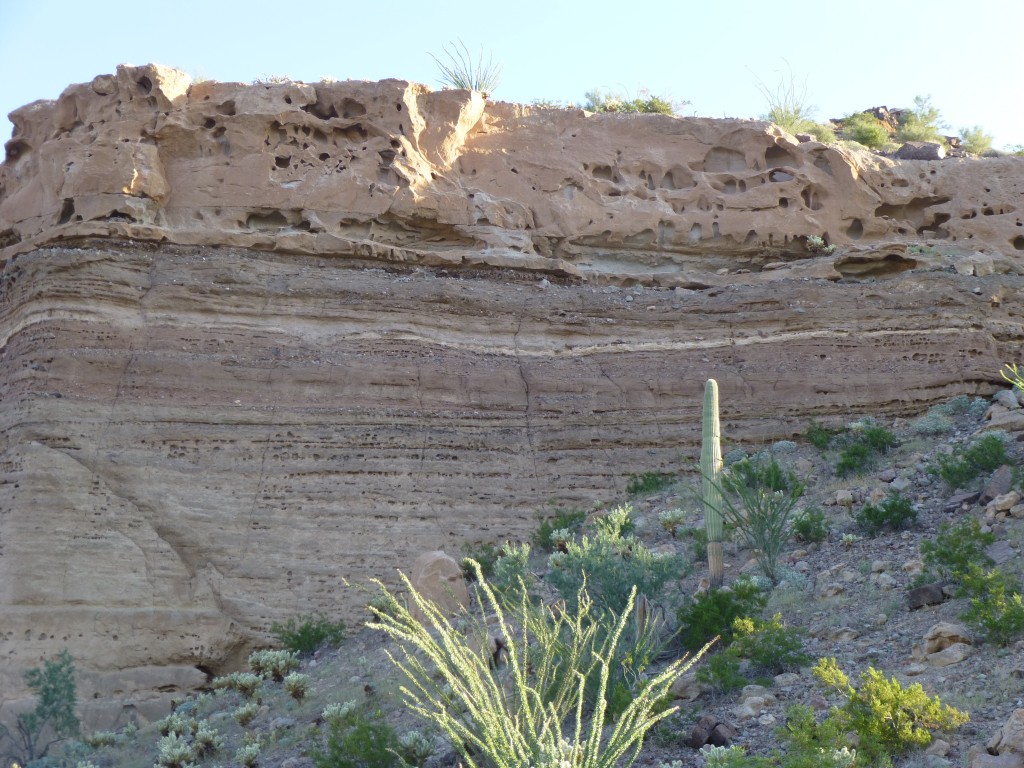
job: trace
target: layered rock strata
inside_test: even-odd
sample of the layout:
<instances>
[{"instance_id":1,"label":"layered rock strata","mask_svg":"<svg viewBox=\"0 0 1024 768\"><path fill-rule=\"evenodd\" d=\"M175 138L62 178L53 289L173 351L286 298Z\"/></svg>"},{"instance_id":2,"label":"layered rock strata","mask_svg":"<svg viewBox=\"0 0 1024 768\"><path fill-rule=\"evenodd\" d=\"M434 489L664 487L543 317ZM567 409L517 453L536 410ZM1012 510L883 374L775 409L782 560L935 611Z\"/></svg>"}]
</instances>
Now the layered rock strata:
<instances>
[{"instance_id":1,"label":"layered rock strata","mask_svg":"<svg viewBox=\"0 0 1024 768\"><path fill-rule=\"evenodd\" d=\"M703 382L712 375L721 383L724 435L734 443L767 441L803 432L809 420L912 413L953 394L993 392L1000 364L1021 354L1024 162L1014 159L901 163L794 139L762 122L601 115L491 104L468 92L433 92L404 82L307 84L193 84L172 69L127 68L13 113L16 129L0 172L0 256L0 644L0 720L23 694L21 671L66 646L77 656L97 726L160 713L171 697L238 663L275 621L311 609L359 620L367 595L342 583L392 574L426 550L459 551L463 541L525 536L548 499L577 506L620 493L630 473L677 470L695 453ZM811 234L838 248L817 248Z\"/></svg>"}]
</instances>

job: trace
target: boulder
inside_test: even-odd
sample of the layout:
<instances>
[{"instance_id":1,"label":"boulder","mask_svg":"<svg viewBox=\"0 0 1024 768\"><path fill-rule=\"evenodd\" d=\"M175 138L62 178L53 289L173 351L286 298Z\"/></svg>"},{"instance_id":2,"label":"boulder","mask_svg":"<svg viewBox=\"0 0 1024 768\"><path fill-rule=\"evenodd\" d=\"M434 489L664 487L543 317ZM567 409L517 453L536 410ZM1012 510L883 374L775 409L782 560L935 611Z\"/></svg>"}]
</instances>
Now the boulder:
<instances>
[{"instance_id":1,"label":"boulder","mask_svg":"<svg viewBox=\"0 0 1024 768\"><path fill-rule=\"evenodd\" d=\"M941 583L930 583L911 589L908 594L908 604L911 611L925 606L940 604L946 599Z\"/></svg>"},{"instance_id":2,"label":"boulder","mask_svg":"<svg viewBox=\"0 0 1024 768\"><path fill-rule=\"evenodd\" d=\"M420 595L434 603L444 614L453 615L468 605L469 597L463 573L458 563L442 551L433 551L424 553L417 557L412 566L410 579L413 586ZM415 605L411 605L410 610L416 618L423 618L421 613Z\"/></svg>"},{"instance_id":3,"label":"boulder","mask_svg":"<svg viewBox=\"0 0 1024 768\"><path fill-rule=\"evenodd\" d=\"M1011 490L1013 479L1013 470L1011 466L1007 465L1003 465L995 470L990 477L977 499L977 502L982 505L986 504L994 499L1007 493Z\"/></svg>"},{"instance_id":4,"label":"boulder","mask_svg":"<svg viewBox=\"0 0 1024 768\"><path fill-rule=\"evenodd\" d=\"M927 654L932 654L943 650L955 644L962 644L971 645L973 641L970 631L961 624L943 621L935 624L924 634L924 649Z\"/></svg>"}]
</instances>

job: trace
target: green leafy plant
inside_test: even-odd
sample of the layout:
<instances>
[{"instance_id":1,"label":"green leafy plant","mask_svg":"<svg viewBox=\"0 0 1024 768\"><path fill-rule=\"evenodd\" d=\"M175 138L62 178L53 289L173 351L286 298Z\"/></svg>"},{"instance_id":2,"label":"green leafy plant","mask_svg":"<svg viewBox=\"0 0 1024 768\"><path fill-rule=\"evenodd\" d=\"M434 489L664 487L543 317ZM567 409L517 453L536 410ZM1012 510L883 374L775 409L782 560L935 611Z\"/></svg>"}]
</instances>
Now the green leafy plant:
<instances>
[{"instance_id":1,"label":"green leafy plant","mask_svg":"<svg viewBox=\"0 0 1024 768\"><path fill-rule=\"evenodd\" d=\"M680 556L652 553L635 535L623 533L631 526L631 508L627 505L615 509L607 516L596 521L594 536L583 535L580 542L567 542L566 552L557 552L548 557L549 571L545 579L560 593L570 610L576 610L575 600L585 582L590 598L598 605L618 613L624 610L633 586L641 594L653 599L661 594L664 586L670 579L678 578L685 563Z\"/></svg>"},{"instance_id":2,"label":"green leafy plant","mask_svg":"<svg viewBox=\"0 0 1024 768\"><path fill-rule=\"evenodd\" d=\"M991 434L984 436L966 448L957 447L951 455L938 455L937 468L933 469L951 488L960 488L979 477L982 473L989 472L1009 462L1004 442L999 436Z\"/></svg>"},{"instance_id":3,"label":"green leafy plant","mask_svg":"<svg viewBox=\"0 0 1024 768\"><path fill-rule=\"evenodd\" d=\"M6 726L0 725L0 745L6 744L4 755L10 760L23 765L46 757L51 747L67 738L78 735L80 726L75 710L77 698L73 658L65 648L54 656L45 660L42 667L30 668L24 675L25 682L36 698L35 707L29 712L17 715L13 735Z\"/></svg>"},{"instance_id":4,"label":"green leafy plant","mask_svg":"<svg viewBox=\"0 0 1024 768\"><path fill-rule=\"evenodd\" d=\"M232 713L232 717L237 721L240 726L244 727L254 720L259 710L259 704L255 701L249 701L235 709Z\"/></svg>"},{"instance_id":5,"label":"green leafy plant","mask_svg":"<svg viewBox=\"0 0 1024 768\"><path fill-rule=\"evenodd\" d=\"M829 244L821 237L816 235L807 235L806 240L807 250L816 255L832 255L835 251L835 245Z\"/></svg>"},{"instance_id":6,"label":"green leafy plant","mask_svg":"<svg viewBox=\"0 0 1024 768\"><path fill-rule=\"evenodd\" d=\"M903 112L900 117L899 126L896 132L896 139L901 142L920 141L946 143L940 132L948 127L945 123L941 122L940 111L931 104L930 96L915 96L914 101L914 108Z\"/></svg>"},{"instance_id":7,"label":"green leafy plant","mask_svg":"<svg viewBox=\"0 0 1024 768\"><path fill-rule=\"evenodd\" d=\"M889 132L885 125L872 115L865 112L859 112L843 118L842 123L842 135L849 140L854 141L868 148L879 149L885 146L889 141Z\"/></svg>"},{"instance_id":8,"label":"green leafy plant","mask_svg":"<svg viewBox=\"0 0 1024 768\"><path fill-rule=\"evenodd\" d=\"M925 569L923 581L941 579L959 584L974 569L983 569L993 564L992 560L986 553L986 549L995 542L996 536L990 532L983 532L978 519L971 517L960 519L955 525L942 523L937 534L933 540L921 542L920 549Z\"/></svg>"},{"instance_id":9,"label":"green leafy plant","mask_svg":"<svg viewBox=\"0 0 1024 768\"><path fill-rule=\"evenodd\" d=\"M316 768L397 768L401 765L397 751L400 745L395 731L384 719L379 711L369 714L363 708L353 707L343 716L328 720L328 731L323 749L310 750Z\"/></svg>"},{"instance_id":10,"label":"green leafy plant","mask_svg":"<svg viewBox=\"0 0 1024 768\"><path fill-rule=\"evenodd\" d=\"M569 510L556 508L552 516L540 518L538 527L532 538L532 543L540 549L549 552L553 551L555 547L552 535L555 531L566 530L574 531L579 529L586 519L586 512L581 510Z\"/></svg>"},{"instance_id":11,"label":"green leafy plant","mask_svg":"<svg viewBox=\"0 0 1024 768\"><path fill-rule=\"evenodd\" d=\"M900 756L913 749L925 747L932 742L932 731L953 729L970 720L967 714L940 702L938 697L929 697L919 683L905 688L894 678L886 679L882 673L871 667L860 675L860 688L854 688L834 658L821 659L813 671L816 678L845 699L844 705L831 709L828 718L837 728L830 733L854 731L859 735L858 755L869 765L888 765L892 756Z\"/></svg>"},{"instance_id":12,"label":"green leafy plant","mask_svg":"<svg viewBox=\"0 0 1024 768\"><path fill-rule=\"evenodd\" d=\"M855 522L870 536L875 537L884 530L900 530L916 521L917 513L909 499L898 493L890 493L880 504L865 504L854 516Z\"/></svg>"},{"instance_id":13,"label":"green leafy plant","mask_svg":"<svg viewBox=\"0 0 1024 768\"><path fill-rule=\"evenodd\" d=\"M782 550L791 538L790 519L796 504L803 494L805 487L791 471L785 470L773 459L767 460L745 460L737 463L721 476L722 498L722 515L725 521L734 527L754 552L754 556L766 577L774 583L778 582L779 572L778 561Z\"/></svg>"},{"instance_id":14,"label":"green leafy plant","mask_svg":"<svg viewBox=\"0 0 1024 768\"><path fill-rule=\"evenodd\" d=\"M986 133L981 126L976 125L970 128L961 128L960 133L961 145L964 150L972 154L981 155L991 150L994 138L991 134Z\"/></svg>"},{"instance_id":15,"label":"green leafy plant","mask_svg":"<svg viewBox=\"0 0 1024 768\"><path fill-rule=\"evenodd\" d=\"M506 543L494 567L494 573L490 581L493 587L503 593L513 594L524 588L529 595L533 587L534 577L529 567L530 545L525 543ZM471 561L470 568L475 570L476 566Z\"/></svg>"},{"instance_id":16,"label":"green leafy plant","mask_svg":"<svg viewBox=\"0 0 1024 768\"><path fill-rule=\"evenodd\" d=\"M677 534L677 530L685 521L687 514L683 509L674 508L662 511L658 516L659 522L664 529L666 531L675 538Z\"/></svg>"},{"instance_id":17,"label":"green leafy plant","mask_svg":"<svg viewBox=\"0 0 1024 768\"><path fill-rule=\"evenodd\" d=\"M696 676L698 681L710 686L720 693L727 693L737 691L749 684L748 677L742 673L742 661L736 653L729 653L729 649L722 649L715 653L709 654L704 664L698 669Z\"/></svg>"},{"instance_id":18,"label":"green leafy plant","mask_svg":"<svg viewBox=\"0 0 1024 768\"><path fill-rule=\"evenodd\" d=\"M980 632L988 641L1005 647L1024 634L1024 606L1019 588L1019 581L1015 582L998 568L987 570L972 564L961 578L961 593L970 596L970 606L961 616L968 624Z\"/></svg>"},{"instance_id":19,"label":"green leafy plant","mask_svg":"<svg viewBox=\"0 0 1024 768\"><path fill-rule=\"evenodd\" d=\"M626 488L626 493L631 496L643 496L656 493L673 484L676 481L673 475L665 473L650 472L646 472L639 475L630 475Z\"/></svg>"},{"instance_id":20,"label":"green leafy plant","mask_svg":"<svg viewBox=\"0 0 1024 768\"><path fill-rule=\"evenodd\" d=\"M493 575L494 566L503 551L502 546L493 542L477 542L468 544L463 548L464 556L460 563L464 578L470 579L475 578L475 573L468 563L474 561L480 564L481 569L485 576L489 578Z\"/></svg>"},{"instance_id":21,"label":"green leafy plant","mask_svg":"<svg viewBox=\"0 0 1024 768\"><path fill-rule=\"evenodd\" d=\"M809 543L819 543L827 540L831 529L830 523L822 510L817 507L810 507L797 514L793 521L792 531L795 538L799 541Z\"/></svg>"},{"instance_id":22,"label":"green leafy plant","mask_svg":"<svg viewBox=\"0 0 1024 768\"><path fill-rule=\"evenodd\" d=\"M732 641L733 634L733 624L736 618L758 615L767 603L767 595L751 578L740 578L730 586L707 591L696 596L677 610L680 643L687 651L696 651L720 636L724 645Z\"/></svg>"},{"instance_id":23,"label":"green leafy plant","mask_svg":"<svg viewBox=\"0 0 1024 768\"><path fill-rule=\"evenodd\" d=\"M271 632L286 649L297 653L308 654L325 645L333 647L340 646L345 636L345 624L341 619L334 621L322 613L311 613L291 617L283 623L275 622L271 624Z\"/></svg>"},{"instance_id":24,"label":"green leafy plant","mask_svg":"<svg viewBox=\"0 0 1024 768\"><path fill-rule=\"evenodd\" d=\"M493 93L501 81L501 65L495 64L490 54L485 61L482 46L475 60L462 40L443 46L446 62L431 54L440 71L440 81L444 86L480 92L486 99Z\"/></svg>"},{"instance_id":25,"label":"green leafy plant","mask_svg":"<svg viewBox=\"0 0 1024 768\"><path fill-rule=\"evenodd\" d=\"M401 644L400 657L391 658L411 683L401 691L409 709L435 725L449 738L467 766L547 766L566 761L575 768L605 768L633 764L645 735L656 723L676 712L675 708L663 709L661 703L671 686L700 656L674 661L658 674L638 680L634 694L612 727L608 727L608 684L619 641L631 616L635 589L621 615L595 613L584 590L576 597L576 611L555 611L532 604L524 595L516 605L504 603L479 573L477 600L467 632L457 631L432 603L420 597L406 577L404 583L423 621L402 610L397 616L380 615L380 628ZM506 640L506 664L496 668L489 641L487 614L495 616L490 628Z\"/></svg>"}]
</instances>

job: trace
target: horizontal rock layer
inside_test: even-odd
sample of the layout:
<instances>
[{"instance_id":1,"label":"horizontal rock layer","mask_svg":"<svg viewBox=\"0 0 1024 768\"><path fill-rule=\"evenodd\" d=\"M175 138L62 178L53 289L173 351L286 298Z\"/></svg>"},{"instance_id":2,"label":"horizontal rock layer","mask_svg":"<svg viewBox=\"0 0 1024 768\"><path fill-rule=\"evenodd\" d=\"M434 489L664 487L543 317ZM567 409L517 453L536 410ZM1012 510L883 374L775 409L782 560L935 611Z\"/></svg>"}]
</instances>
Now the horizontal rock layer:
<instances>
[{"instance_id":1,"label":"horizontal rock layer","mask_svg":"<svg viewBox=\"0 0 1024 768\"><path fill-rule=\"evenodd\" d=\"M801 433L809 421L913 413L954 394L992 392L1000 363L1019 357L1023 337L1018 212L1024 164L1014 160L900 163L818 144L799 144L766 123L594 115L489 104L466 92L433 93L408 83L192 84L171 69L127 68L13 113L17 127L0 170L0 500L0 692L0 720L24 693L20 671L66 646L84 671L82 698L97 696L99 724L158 712L174 694L239 663L275 621L312 609L358 621L367 595L343 583L392 574L425 550L459 551L463 541L525 537L549 499L576 506L620 494L630 473L680 470L696 452L704 380L719 379L726 440L754 444ZM832 253L810 253L807 234L841 246Z\"/></svg>"}]
</instances>

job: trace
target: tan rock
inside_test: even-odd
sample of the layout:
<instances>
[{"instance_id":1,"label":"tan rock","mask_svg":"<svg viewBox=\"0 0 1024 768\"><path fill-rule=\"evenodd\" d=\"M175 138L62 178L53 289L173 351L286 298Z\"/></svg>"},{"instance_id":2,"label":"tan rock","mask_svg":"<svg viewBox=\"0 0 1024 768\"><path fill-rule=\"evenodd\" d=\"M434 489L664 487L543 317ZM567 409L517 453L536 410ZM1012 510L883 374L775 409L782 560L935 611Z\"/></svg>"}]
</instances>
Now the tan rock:
<instances>
[{"instance_id":1,"label":"tan rock","mask_svg":"<svg viewBox=\"0 0 1024 768\"><path fill-rule=\"evenodd\" d=\"M1019 492L1011 490L1008 493L995 497L987 506L996 512L1008 512L1021 501L1021 496Z\"/></svg>"},{"instance_id":2,"label":"tan rock","mask_svg":"<svg viewBox=\"0 0 1024 768\"><path fill-rule=\"evenodd\" d=\"M963 625L951 622L939 622L932 626L924 635L924 649L926 654L933 654L943 650L955 644L962 644L971 645L973 642L971 632Z\"/></svg>"},{"instance_id":3,"label":"tan rock","mask_svg":"<svg viewBox=\"0 0 1024 768\"><path fill-rule=\"evenodd\" d=\"M1012 754L1024 757L1024 709L1018 708L1012 712L1007 721L989 741L986 748L990 753L999 755Z\"/></svg>"},{"instance_id":4,"label":"tan rock","mask_svg":"<svg viewBox=\"0 0 1024 768\"><path fill-rule=\"evenodd\" d=\"M414 560L411 570L410 580L414 588L421 596L435 604L444 614L453 615L466 607L469 602L469 596L462 570L456 561L442 551L425 552ZM415 605L410 605L410 609L414 616L423 618Z\"/></svg>"},{"instance_id":5,"label":"tan rock","mask_svg":"<svg viewBox=\"0 0 1024 768\"><path fill-rule=\"evenodd\" d=\"M317 83L194 83L175 69L126 66L12 113L14 129L0 173L0 432L0 659L0 691L13 700L26 693L21 672L69 643L83 674L196 666L217 673L240 667L251 648L268 643L270 623L313 610L361 618L365 594L343 586L380 576L391 585L417 554L474 540L526 537L535 526L533 511L564 492L582 504L620 492L622 475L670 467L699 444L699 383L719 370L733 439L758 445L789 437L811 419L836 413L911 416L960 392L965 377L983 382L1018 352L1021 319L1004 309L1024 287L1021 234L1013 216L983 212L1017 200L1024 170L1014 157L921 165L795 139L764 122L541 110L400 81ZM113 710L147 692L105 688ZM970 278L947 270L960 256L976 259ZM824 235L837 251L811 253L810 234ZM643 284L642 301L604 290ZM992 275L978 275L976 252L992 259ZM994 407L987 426L1010 424ZM892 397L893 369L900 370L900 397Z\"/></svg>"},{"instance_id":6,"label":"tan rock","mask_svg":"<svg viewBox=\"0 0 1024 768\"><path fill-rule=\"evenodd\" d=\"M928 664L935 667L943 667L962 662L972 655L973 649L971 645L964 643L954 643L939 651L930 653L924 658Z\"/></svg>"}]
</instances>

